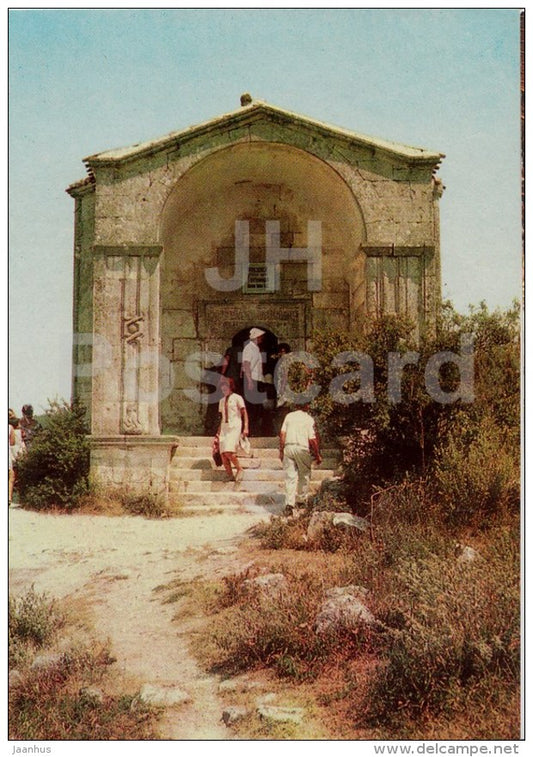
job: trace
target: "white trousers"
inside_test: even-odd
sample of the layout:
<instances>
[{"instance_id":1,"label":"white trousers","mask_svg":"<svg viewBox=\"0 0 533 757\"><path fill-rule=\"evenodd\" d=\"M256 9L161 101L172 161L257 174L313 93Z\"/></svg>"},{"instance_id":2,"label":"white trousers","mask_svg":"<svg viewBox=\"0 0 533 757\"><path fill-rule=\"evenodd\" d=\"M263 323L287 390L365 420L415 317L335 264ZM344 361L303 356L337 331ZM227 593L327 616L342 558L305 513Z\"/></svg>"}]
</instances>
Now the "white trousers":
<instances>
[{"instance_id":1,"label":"white trousers","mask_svg":"<svg viewBox=\"0 0 533 757\"><path fill-rule=\"evenodd\" d=\"M284 449L283 467L285 474L285 506L294 507L297 500L304 503L308 494L312 468L312 456L308 450L297 445L287 444Z\"/></svg>"}]
</instances>

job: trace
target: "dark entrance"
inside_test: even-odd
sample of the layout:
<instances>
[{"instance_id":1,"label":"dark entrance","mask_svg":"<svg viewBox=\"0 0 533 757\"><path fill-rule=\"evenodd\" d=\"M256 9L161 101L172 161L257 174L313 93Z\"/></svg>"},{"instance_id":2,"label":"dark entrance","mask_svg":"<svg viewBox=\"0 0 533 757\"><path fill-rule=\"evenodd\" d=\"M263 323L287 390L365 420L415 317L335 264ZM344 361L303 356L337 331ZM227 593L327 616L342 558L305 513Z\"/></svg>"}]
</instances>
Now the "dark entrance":
<instances>
[{"instance_id":1,"label":"dark entrance","mask_svg":"<svg viewBox=\"0 0 533 757\"><path fill-rule=\"evenodd\" d=\"M263 372L265 379L263 390L266 395L266 399L261 409L262 425L261 436L275 436L279 431L277 419L276 390L274 383L274 372L279 355L280 343L276 334L266 327L260 324L250 324L234 334L225 352L224 359L221 365L211 368L211 377L213 371L232 378L235 384L235 391L242 396L244 396L242 376L242 351L249 338L250 329L256 326L265 332L261 346L261 351L263 355ZM222 395L219 389L213 387L211 378L211 385L214 391L206 416L205 432L208 436L216 433L219 421L218 402ZM286 349L291 347L283 343Z\"/></svg>"},{"instance_id":2,"label":"dark entrance","mask_svg":"<svg viewBox=\"0 0 533 757\"><path fill-rule=\"evenodd\" d=\"M265 332L261 344L261 350L263 357L263 373L265 380L262 390L266 395L266 399L261 408L260 414L261 436L274 436L274 414L276 406L276 393L273 378L275 364L277 359L278 341L277 335L261 324L252 324L242 329L233 336L231 346L227 351L228 363L225 373L234 379L237 389L241 396L245 396L242 377L242 352L245 345L248 341L251 328L255 325ZM251 428L252 436L254 433L253 428Z\"/></svg>"}]
</instances>

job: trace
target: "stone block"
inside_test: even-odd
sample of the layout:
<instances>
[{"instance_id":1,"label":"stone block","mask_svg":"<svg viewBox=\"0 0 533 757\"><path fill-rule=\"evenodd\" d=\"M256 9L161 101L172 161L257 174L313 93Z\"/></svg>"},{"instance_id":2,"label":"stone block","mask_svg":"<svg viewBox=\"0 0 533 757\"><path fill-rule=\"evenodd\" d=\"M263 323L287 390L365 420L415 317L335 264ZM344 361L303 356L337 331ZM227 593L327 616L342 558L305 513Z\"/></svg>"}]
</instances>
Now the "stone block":
<instances>
[{"instance_id":1,"label":"stone block","mask_svg":"<svg viewBox=\"0 0 533 757\"><path fill-rule=\"evenodd\" d=\"M323 329L332 329L342 331L347 331L349 327L349 320L347 310L333 309L328 309L326 310L314 310L312 313L312 328L320 330Z\"/></svg>"},{"instance_id":2,"label":"stone block","mask_svg":"<svg viewBox=\"0 0 533 757\"><path fill-rule=\"evenodd\" d=\"M168 333L178 338L182 338L193 339L197 338L197 330L194 315L188 310L167 310L163 311L162 320L162 328L164 333Z\"/></svg>"}]
</instances>

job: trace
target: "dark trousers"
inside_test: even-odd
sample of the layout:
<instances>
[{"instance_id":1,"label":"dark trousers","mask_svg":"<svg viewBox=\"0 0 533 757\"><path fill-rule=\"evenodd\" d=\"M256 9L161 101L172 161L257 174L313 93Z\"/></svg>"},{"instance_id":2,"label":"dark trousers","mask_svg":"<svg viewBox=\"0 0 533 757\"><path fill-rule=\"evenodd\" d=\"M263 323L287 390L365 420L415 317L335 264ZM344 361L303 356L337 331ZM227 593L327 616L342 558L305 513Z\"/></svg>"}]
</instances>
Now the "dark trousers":
<instances>
[{"instance_id":1,"label":"dark trousers","mask_svg":"<svg viewBox=\"0 0 533 757\"><path fill-rule=\"evenodd\" d=\"M260 381L254 381L252 389L248 389L245 381L243 394L248 415L249 421L249 430L250 436L259 436L268 433L267 423L265 417L266 412L264 408L264 403L267 398L266 385Z\"/></svg>"}]
</instances>

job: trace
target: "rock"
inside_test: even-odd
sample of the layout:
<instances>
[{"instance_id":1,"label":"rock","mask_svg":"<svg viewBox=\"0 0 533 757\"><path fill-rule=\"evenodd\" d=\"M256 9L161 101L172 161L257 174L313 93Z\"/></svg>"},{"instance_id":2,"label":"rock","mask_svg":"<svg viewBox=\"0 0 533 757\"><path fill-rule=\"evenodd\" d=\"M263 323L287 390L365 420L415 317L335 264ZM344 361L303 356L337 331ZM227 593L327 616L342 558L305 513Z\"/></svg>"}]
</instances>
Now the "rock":
<instances>
[{"instance_id":1,"label":"rock","mask_svg":"<svg viewBox=\"0 0 533 757\"><path fill-rule=\"evenodd\" d=\"M333 512L327 511L320 511L316 512L313 512L308 525L307 534L308 541L313 541L319 538L327 526L331 524L334 514Z\"/></svg>"},{"instance_id":2,"label":"rock","mask_svg":"<svg viewBox=\"0 0 533 757\"><path fill-rule=\"evenodd\" d=\"M49 653L36 656L32 662L30 669L34 671L44 670L53 667L62 663L65 655L58 653Z\"/></svg>"},{"instance_id":3,"label":"rock","mask_svg":"<svg viewBox=\"0 0 533 757\"><path fill-rule=\"evenodd\" d=\"M256 701L257 707L264 705L273 703L276 699L276 695L274 692L270 692L263 695L259 698Z\"/></svg>"},{"instance_id":4,"label":"rock","mask_svg":"<svg viewBox=\"0 0 533 757\"><path fill-rule=\"evenodd\" d=\"M325 594L328 599L332 598L348 596L364 599L369 593L367 588L362 586L352 584L341 587L333 587L327 590Z\"/></svg>"},{"instance_id":5,"label":"rock","mask_svg":"<svg viewBox=\"0 0 533 757\"><path fill-rule=\"evenodd\" d=\"M344 483L342 478L337 476L322 481L319 492L319 496L330 495L337 500L344 500L343 490L344 488Z\"/></svg>"},{"instance_id":6,"label":"rock","mask_svg":"<svg viewBox=\"0 0 533 757\"><path fill-rule=\"evenodd\" d=\"M139 694L139 698L143 703L159 706L171 706L180 705L188 702L192 699L188 693L176 687L164 686L159 686L147 683L142 686Z\"/></svg>"},{"instance_id":7,"label":"rock","mask_svg":"<svg viewBox=\"0 0 533 757\"><path fill-rule=\"evenodd\" d=\"M79 694L80 698L91 703L95 705L99 705L103 704L104 700L104 693L99 689L95 687L85 687L79 690Z\"/></svg>"},{"instance_id":8,"label":"rock","mask_svg":"<svg viewBox=\"0 0 533 757\"><path fill-rule=\"evenodd\" d=\"M304 716L304 712L303 708L261 705L263 706L258 707L257 712L260 718L280 722L289 722L299 724L302 722Z\"/></svg>"},{"instance_id":9,"label":"rock","mask_svg":"<svg viewBox=\"0 0 533 757\"><path fill-rule=\"evenodd\" d=\"M315 630L317 634L347 630L351 630L361 625L372 625L376 620L362 600L367 592L363 587L352 586L335 587L326 593L327 598L322 605L315 622Z\"/></svg>"},{"instance_id":10,"label":"rock","mask_svg":"<svg viewBox=\"0 0 533 757\"><path fill-rule=\"evenodd\" d=\"M345 512L341 513L335 513L332 520L332 524L335 526L346 526L351 528L355 528L365 533L370 528L370 524L365 518Z\"/></svg>"},{"instance_id":11,"label":"rock","mask_svg":"<svg viewBox=\"0 0 533 757\"><path fill-rule=\"evenodd\" d=\"M255 689L261 688L261 684L259 682L251 681L246 678L233 678L231 679L227 679L221 682L218 687L219 693L223 693L246 692Z\"/></svg>"},{"instance_id":12,"label":"rock","mask_svg":"<svg viewBox=\"0 0 533 757\"><path fill-rule=\"evenodd\" d=\"M255 589L270 595L273 594L278 594L287 589L288 583L286 577L280 573L273 573L255 577L252 579L248 579L243 582L243 586L249 589Z\"/></svg>"},{"instance_id":13,"label":"rock","mask_svg":"<svg viewBox=\"0 0 533 757\"><path fill-rule=\"evenodd\" d=\"M474 548L460 544L456 544L455 549L455 555L458 563L470 563L482 559L480 553L475 550Z\"/></svg>"},{"instance_id":14,"label":"rock","mask_svg":"<svg viewBox=\"0 0 533 757\"><path fill-rule=\"evenodd\" d=\"M250 714L250 711L243 707L232 706L225 709L222 714L222 719L226 726L228 727L236 723L244 718Z\"/></svg>"},{"instance_id":15,"label":"rock","mask_svg":"<svg viewBox=\"0 0 533 757\"><path fill-rule=\"evenodd\" d=\"M317 511L312 514L307 531L307 537L308 541L313 541L318 539L323 533L325 529L331 526L354 528L363 532L367 531L370 527L369 522L364 518L352 514L348 512Z\"/></svg>"},{"instance_id":16,"label":"rock","mask_svg":"<svg viewBox=\"0 0 533 757\"><path fill-rule=\"evenodd\" d=\"M9 673L8 678L8 684L9 688L13 688L18 686L23 682L24 678L21 672L16 669L12 669Z\"/></svg>"}]
</instances>

